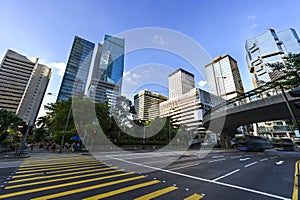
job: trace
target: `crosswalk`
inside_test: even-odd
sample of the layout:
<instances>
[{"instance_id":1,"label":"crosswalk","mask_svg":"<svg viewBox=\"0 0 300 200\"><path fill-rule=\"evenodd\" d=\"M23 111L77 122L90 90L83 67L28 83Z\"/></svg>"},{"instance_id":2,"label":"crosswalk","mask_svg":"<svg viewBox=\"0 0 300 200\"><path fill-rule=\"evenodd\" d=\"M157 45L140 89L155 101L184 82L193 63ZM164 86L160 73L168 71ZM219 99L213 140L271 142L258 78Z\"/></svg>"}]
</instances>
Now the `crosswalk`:
<instances>
[{"instance_id":1,"label":"crosswalk","mask_svg":"<svg viewBox=\"0 0 300 200\"><path fill-rule=\"evenodd\" d=\"M4 190L0 191L0 199L30 199L35 200L58 199L82 199L86 200L103 199L131 199L138 200L161 199L173 199L196 200L204 198L204 195L190 192L182 195L181 188L157 179L154 179L145 174L141 174L124 170L97 160L88 155L72 154L54 154L45 156L41 155L28 158L19 166L17 171L11 177L11 178L5 186Z\"/></svg>"}]
</instances>

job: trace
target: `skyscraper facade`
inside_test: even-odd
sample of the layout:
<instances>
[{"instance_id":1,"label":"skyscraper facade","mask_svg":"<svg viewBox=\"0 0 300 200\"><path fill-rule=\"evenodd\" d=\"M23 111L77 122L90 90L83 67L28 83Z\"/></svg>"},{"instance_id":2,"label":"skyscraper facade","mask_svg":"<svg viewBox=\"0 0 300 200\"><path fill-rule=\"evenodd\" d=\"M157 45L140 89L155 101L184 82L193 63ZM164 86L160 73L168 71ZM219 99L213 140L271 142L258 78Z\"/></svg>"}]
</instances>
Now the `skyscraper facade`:
<instances>
[{"instance_id":1,"label":"skyscraper facade","mask_svg":"<svg viewBox=\"0 0 300 200\"><path fill-rule=\"evenodd\" d=\"M249 72L254 74L252 80L255 88L261 86L267 82L272 81L283 75L280 73L272 70L268 67L268 63L284 62L283 57L288 55L290 53L300 53L300 40L295 30L291 28L285 30L277 32L273 29L269 29L263 33L259 35L252 38L246 40L245 48L247 53L246 58L248 66Z\"/></svg>"},{"instance_id":2,"label":"skyscraper facade","mask_svg":"<svg viewBox=\"0 0 300 200\"><path fill-rule=\"evenodd\" d=\"M209 92L217 96L219 96L225 99L229 99L237 96L244 93L242 82L237 63L230 55L226 54L227 55L217 57L212 62L205 66L206 70L206 76Z\"/></svg>"},{"instance_id":3,"label":"skyscraper facade","mask_svg":"<svg viewBox=\"0 0 300 200\"><path fill-rule=\"evenodd\" d=\"M88 87L88 97L96 101L103 102L108 102L109 106L113 106L116 102L116 98L121 94L122 81L122 77L124 69L124 48L125 43L124 39L119 38L108 35L105 35L103 44L98 44L96 51L95 56L93 67L92 78L90 83Z\"/></svg>"},{"instance_id":4,"label":"skyscraper facade","mask_svg":"<svg viewBox=\"0 0 300 200\"><path fill-rule=\"evenodd\" d=\"M194 75L180 68L169 75L169 98L172 99L177 98L181 96L186 93L188 93L191 89L195 88Z\"/></svg>"},{"instance_id":5,"label":"skyscraper facade","mask_svg":"<svg viewBox=\"0 0 300 200\"><path fill-rule=\"evenodd\" d=\"M32 58L30 59L23 55L11 50L7 50L5 55L0 66L0 108L3 109L9 110L14 112L21 118L30 125L34 124L36 118L42 101L51 75L51 69L44 65L38 63L38 58Z\"/></svg>"},{"instance_id":6,"label":"skyscraper facade","mask_svg":"<svg viewBox=\"0 0 300 200\"><path fill-rule=\"evenodd\" d=\"M75 36L74 40L65 71L60 89L58 94L57 101L66 101L69 97L76 96L83 96L84 94L88 79L89 72L91 67L91 63L95 44L77 36Z\"/></svg>"},{"instance_id":7,"label":"skyscraper facade","mask_svg":"<svg viewBox=\"0 0 300 200\"><path fill-rule=\"evenodd\" d=\"M168 100L168 97L160 94L145 90L143 90L134 96L134 106L136 110L137 114L136 120L137 119L138 120L145 120L145 121L154 119L160 115L159 109L159 105L160 103Z\"/></svg>"}]
</instances>

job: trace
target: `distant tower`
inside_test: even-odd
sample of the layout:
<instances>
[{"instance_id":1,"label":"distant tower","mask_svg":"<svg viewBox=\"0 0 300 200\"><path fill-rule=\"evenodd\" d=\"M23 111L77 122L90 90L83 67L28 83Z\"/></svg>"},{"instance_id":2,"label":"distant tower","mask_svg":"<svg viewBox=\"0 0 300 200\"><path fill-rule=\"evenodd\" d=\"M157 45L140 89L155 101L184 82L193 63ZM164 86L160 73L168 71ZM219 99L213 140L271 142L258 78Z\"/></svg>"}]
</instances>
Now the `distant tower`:
<instances>
[{"instance_id":1,"label":"distant tower","mask_svg":"<svg viewBox=\"0 0 300 200\"><path fill-rule=\"evenodd\" d=\"M18 53L8 49L5 55L0 66L0 82L2 83L0 89L0 108L3 109L9 110L14 112L21 118L30 125L34 124L47 87L48 85L51 74L51 69L44 65L38 64L38 58L30 59Z\"/></svg>"},{"instance_id":2,"label":"distant tower","mask_svg":"<svg viewBox=\"0 0 300 200\"><path fill-rule=\"evenodd\" d=\"M180 97L184 94L188 93L191 89L195 88L194 75L180 68L180 69L177 70L169 75L169 98L172 99Z\"/></svg>"},{"instance_id":3,"label":"distant tower","mask_svg":"<svg viewBox=\"0 0 300 200\"><path fill-rule=\"evenodd\" d=\"M83 96L86 86L87 82L93 54L95 44L77 36L75 36L71 51L69 57L66 68L60 88L57 99L57 101L66 101L69 97L76 96Z\"/></svg>"},{"instance_id":4,"label":"distant tower","mask_svg":"<svg viewBox=\"0 0 300 200\"><path fill-rule=\"evenodd\" d=\"M209 92L217 96L219 96L225 99L230 99L244 93L244 91L239 71L237 63L230 55L227 54L223 56L220 56L214 59L213 62L205 66L206 70L206 76Z\"/></svg>"},{"instance_id":5,"label":"distant tower","mask_svg":"<svg viewBox=\"0 0 300 200\"><path fill-rule=\"evenodd\" d=\"M134 96L134 104L137 114L137 119L144 120L150 120L154 119L160 115L159 109L159 105L160 103L168 100L168 97L163 95L145 90L143 90Z\"/></svg>"},{"instance_id":6,"label":"distant tower","mask_svg":"<svg viewBox=\"0 0 300 200\"><path fill-rule=\"evenodd\" d=\"M259 35L252 38L246 40L245 48L247 53L246 57L248 66L250 73L253 73L253 77L252 80L255 88L261 86L267 82L272 81L278 78L284 74L278 73L280 72L273 71L266 65L269 63L284 62L282 58L290 53L300 53L300 40L295 30L291 28L285 30L277 32L273 29L269 29L263 33Z\"/></svg>"}]
</instances>

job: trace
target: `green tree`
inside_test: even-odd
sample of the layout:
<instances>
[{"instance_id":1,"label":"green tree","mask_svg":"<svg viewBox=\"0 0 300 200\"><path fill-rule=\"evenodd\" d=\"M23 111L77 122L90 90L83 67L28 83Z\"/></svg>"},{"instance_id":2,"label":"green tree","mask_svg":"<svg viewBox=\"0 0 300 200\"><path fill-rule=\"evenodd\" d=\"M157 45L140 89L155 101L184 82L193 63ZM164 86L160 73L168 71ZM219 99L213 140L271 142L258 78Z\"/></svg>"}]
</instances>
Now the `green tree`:
<instances>
[{"instance_id":1,"label":"green tree","mask_svg":"<svg viewBox=\"0 0 300 200\"><path fill-rule=\"evenodd\" d=\"M300 78L298 73L300 72L300 54L289 54L288 56L284 57L284 63L280 62L269 64L267 65L274 71L275 71L279 72L283 74L283 77L279 78L276 82L278 82L275 84L279 84L283 86L287 86L291 88L295 88L300 86Z\"/></svg>"},{"instance_id":2,"label":"green tree","mask_svg":"<svg viewBox=\"0 0 300 200\"><path fill-rule=\"evenodd\" d=\"M111 119L112 123L110 131L111 137L115 138L113 139L120 138L120 137L124 131L126 134L127 130L131 129L133 121L133 115L135 112L134 106L133 106L131 101L125 97L123 96L119 96L116 101L116 105L112 108L112 117Z\"/></svg>"},{"instance_id":3,"label":"green tree","mask_svg":"<svg viewBox=\"0 0 300 200\"><path fill-rule=\"evenodd\" d=\"M0 142L6 139L9 134L8 128L9 129L14 132L19 131L19 126L24 125L24 123L22 119L17 116L14 112L5 110L4 109L0 109Z\"/></svg>"}]
</instances>

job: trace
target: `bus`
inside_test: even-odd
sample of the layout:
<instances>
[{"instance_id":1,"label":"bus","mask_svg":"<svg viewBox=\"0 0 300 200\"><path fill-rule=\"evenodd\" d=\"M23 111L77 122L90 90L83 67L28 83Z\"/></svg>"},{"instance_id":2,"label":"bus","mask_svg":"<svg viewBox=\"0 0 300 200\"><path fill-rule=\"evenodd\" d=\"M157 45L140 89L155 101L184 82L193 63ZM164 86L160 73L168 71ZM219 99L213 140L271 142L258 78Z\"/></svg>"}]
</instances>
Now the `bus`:
<instances>
[{"instance_id":1,"label":"bus","mask_svg":"<svg viewBox=\"0 0 300 200\"><path fill-rule=\"evenodd\" d=\"M236 146L237 150L244 151L264 151L267 147L268 143L267 139L257 136L246 134L236 134L235 137Z\"/></svg>"}]
</instances>

